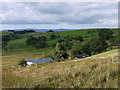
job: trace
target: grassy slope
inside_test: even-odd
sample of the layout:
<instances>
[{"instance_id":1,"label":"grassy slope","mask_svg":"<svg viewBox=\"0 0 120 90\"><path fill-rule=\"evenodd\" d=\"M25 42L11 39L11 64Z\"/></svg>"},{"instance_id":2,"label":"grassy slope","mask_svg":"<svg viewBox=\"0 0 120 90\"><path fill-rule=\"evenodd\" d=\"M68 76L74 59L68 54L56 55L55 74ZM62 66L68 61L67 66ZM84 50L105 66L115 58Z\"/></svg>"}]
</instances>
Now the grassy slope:
<instances>
[{"instance_id":1,"label":"grassy slope","mask_svg":"<svg viewBox=\"0 0 120 90\"><path fill-rule=\"evenodd\" d=\"M92 39L92 38L97 37L97 32L91 33L89 34L86 32L90 30L79 30L77 31L67 31L63 32L45 33L38 33L40 32L25 34L23 35L24 39L12 40L7 43L9 43L9 47L11 47L16 48L13 50L3 51L3 55L6 55L1 57L4 59L2 59L3 73L2 72L3 78L3 87L49 87L76 87L74 88L81 87L117 87L118 78L117 80L118 72L117 74L118 69L117 64L118 66L117 57L117 52L119 51L115 50L90 57L86 58L85 60L83 59L58 63L47 63L42 65L41 64L39 68L36 66L27 67L23 68L24 67L18 67L18 61L24 58L41 58L43 55L43 51L47 54L52 53L53 48L48 47L43 49L35 49L31 47L26 46L25 41L26 37L30 36L31 35L38 37L39 36L46 36L48 39L47 43L50 45L54 44L57 40L58 39L52 40L49 39L49 38L51 34L59 35L64 36L68 36L66 35L73 36L79 36L77 35L83 36L85 41L83 43L87 42ZM116 28L115 30L112 30L116 33L113 35L117 38L118 37ZM112 64L111 59L111 55L113 55L115 60ZM3 35L7 35L9 33L4 33L3 31ZM90 37L85 37L88 36Z\"/></svg>"},{"instance_id":2,"label":"grassy slope","mask_svg":"<svg viewBox=\"0 0 120 90\"><path fill-rule=\"evenodd\" d=\"M3 82L3 87L9 87L14 88L12 87L21 88L31 87L54 88L80 88L91 88L89 87L98 88L117 88L118 86L118 49L114 50L97 55L83 59L77 60L72 61L74 60L64 62L56 63L49 63L43 64L38 67L37 66L25 67L18 67L17 64L20 59L24 57L28 58L39 57L40 57L40 54L36 54L20 55L3 56L3 61L2 65L3 67L3 71L2 76L3 74L3 79L2 84ZM114 56L114 62L111 61L111 56Z\"/></svg>"},{"instance_id":3,"label":"grassy slope","mask_svg":"<svg viewBox=\"0 0 120 90\"><path fill-rule=\"evenodd\" d=\"M7 51L3 50L3 56L7 55L20 54L35 53L40 53L44 51L48 52L54 49L52 48L49 49L49 47L43 49L35 50L35 49L31 47L26 45L25 41L28 36L34 36L38 37L41 36L45 36L47 37L47 41L48 45L52 46L52 45L58 41L60 39L50 40L50 35L55 34L53 35L67 36L71 36L69 37L73 36L71 37L78 36L82 36L84 40L81 44L86 44L84 43L88 42L93 38L99 37L98 36L98 32L88 33L86 32L88 31L97 30L95 29L85 29L87 30L82 30L70 31L56 32L52 33L44 32L39 32L24 34L20 36L24 38L22 39L12 40L7 43L9 44L8 47L9 49ZM115 29L111 29L115 32L114 36L117 38L118 38L117 31L119 30ZM6 32L1 33L4 35L2 36L9 34ZM13 49L10 49L11 48Z\"/></svg>"}]
</instances>

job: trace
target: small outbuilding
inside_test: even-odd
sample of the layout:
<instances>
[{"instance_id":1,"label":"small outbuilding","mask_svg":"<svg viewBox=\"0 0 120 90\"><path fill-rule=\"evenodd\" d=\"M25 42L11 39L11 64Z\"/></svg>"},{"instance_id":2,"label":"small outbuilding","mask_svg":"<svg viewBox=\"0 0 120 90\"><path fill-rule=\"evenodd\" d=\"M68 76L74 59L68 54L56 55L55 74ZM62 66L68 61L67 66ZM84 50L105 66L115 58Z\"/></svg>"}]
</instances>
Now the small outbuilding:
<instances>
[{"instance_id":1,"label":"small outbuilding","mask_svg":"<svg viewBox=\"0 0 120 90\"><path fill-rule=\"evenodd\" d=\"M83 54L79 54L73 59L79 59L87 57L87 55Z\"/></svg>"},{"instance_id":2,"label":"small outbuilding","mask_svg":"<svg viewBox=\"0 0 120 90\"><path fill-rule=\"evenodd\" d=\"M44 58L42 59L28 59L26 60L27 64L27 65L31 66L29 65L36 64L42 64L46 62L53 62L55 61L51 58Z\"/></svg>"}]
</instances>

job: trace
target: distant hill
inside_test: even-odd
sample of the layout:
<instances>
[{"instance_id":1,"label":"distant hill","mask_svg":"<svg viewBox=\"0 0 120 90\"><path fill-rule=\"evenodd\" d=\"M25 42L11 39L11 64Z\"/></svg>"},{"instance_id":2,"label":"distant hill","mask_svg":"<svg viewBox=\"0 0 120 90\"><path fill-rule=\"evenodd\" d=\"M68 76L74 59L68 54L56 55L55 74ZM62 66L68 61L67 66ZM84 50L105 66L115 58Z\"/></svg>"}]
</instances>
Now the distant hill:
<instances>
[{"instance_id":1,"label":"distant hill","mask_svg":"<svg viewBox=\"0 0 120 90\"><path fill-rule=\"evenodd\" d=\"M23 29L11 29L16 31L29 30L33 30L37 32L46 32L50 30L53 30L54 32L65 31L80 30L86 30L84 29L40 29L30 28L27 28ZM5 32L9 30L12 30L10 29L6 29L1 31L5 31ZM85 28L88 29L98 29L96 28ZM118 29L116 28L108 28L111 29Z\"/></svg>"},{"instance_id":2,"label":"distant hill","mask_svg":"<svg viewBox=\"0 0 120 90\"><path fill-rule=\"evenodd\" d=\"M48 32L46 31L52 30L56 32L61 31L65 31L78 30L83 30L81 29L36 29L32 28L29 28L25 29L12 29L16 31L29 30L35 30L37 32ZM5 29L7 30L1 30L4 31L8 31L10 29Z\"/></svg>"}]
</instances>

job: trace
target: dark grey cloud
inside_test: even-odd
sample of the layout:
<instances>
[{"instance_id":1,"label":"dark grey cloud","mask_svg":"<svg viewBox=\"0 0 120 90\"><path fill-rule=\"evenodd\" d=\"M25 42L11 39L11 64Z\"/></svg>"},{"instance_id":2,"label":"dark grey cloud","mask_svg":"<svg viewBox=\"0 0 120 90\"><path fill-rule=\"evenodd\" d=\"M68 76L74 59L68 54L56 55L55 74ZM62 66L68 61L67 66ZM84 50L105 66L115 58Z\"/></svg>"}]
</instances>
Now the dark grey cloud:
<instances>
[{"instance_id":1,"label":"dark grey cloud","mask_svg":"<svg viewBox=\"0 0 120 90\"><path fill-rule=\"evenodd\" d=\"M117 7L117 3L108 3L98 2L100 3L92 2L83 2L85 3L79 2L70 2L72 3L64 2L53 2L41 3L43 2L35 3L37 2L32 3L26 2L22 3L4 2L2 6L2 14L0 14L1 19L3 24L106 24L107 26L108 22L110 24L117 24L117 13L118 15Z\"/></svg>"}]
</instances>

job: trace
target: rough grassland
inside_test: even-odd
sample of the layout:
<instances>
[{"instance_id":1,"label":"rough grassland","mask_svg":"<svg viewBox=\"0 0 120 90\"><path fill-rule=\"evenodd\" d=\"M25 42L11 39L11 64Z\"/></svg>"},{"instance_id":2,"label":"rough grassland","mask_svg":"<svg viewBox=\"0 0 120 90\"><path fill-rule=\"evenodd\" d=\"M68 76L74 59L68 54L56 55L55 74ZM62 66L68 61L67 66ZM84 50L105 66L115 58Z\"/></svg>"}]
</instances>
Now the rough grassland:
<instances>
[{"instance_id":1,"label":"rough grassland","mask_svg":"<svg viewBox=\"0 0 120 90\"><path fill-rule=\"evenodd\" d=\"M48 63L43 64L38 66L37 65L28 67L18 67L18 65L17 64L20 59L24 57L29 58L36 57L40 57L40 54L33 54L23 55L19 55L1 56L3 57L3 61L2 65L3 69L2 74L2 83L3 88L117 88L118 86L118 49L114 50L97 55L83 59L77 60L73 60L64 62ZM112 63L112 59L111 56L114 56L114 60Z\"/></svg>"}]
</instances>

